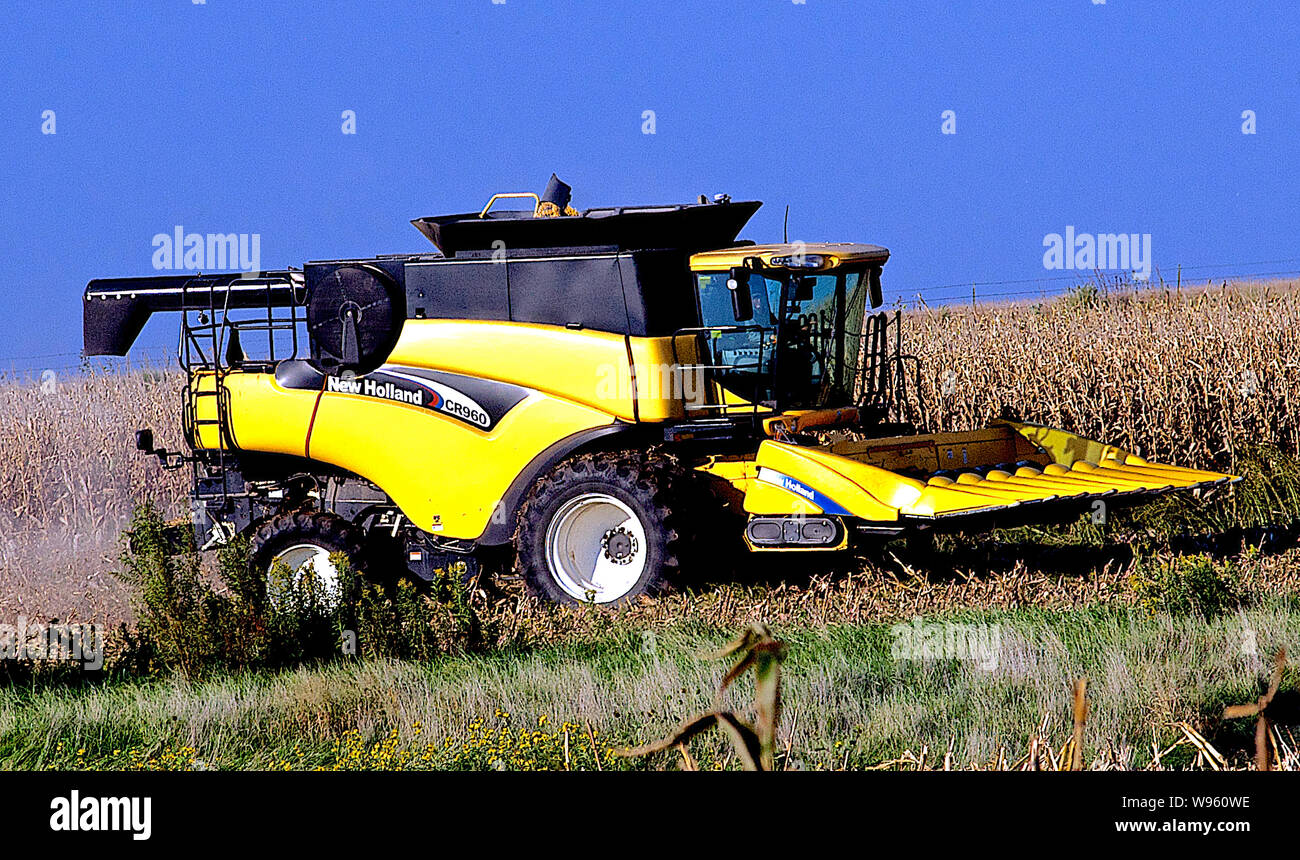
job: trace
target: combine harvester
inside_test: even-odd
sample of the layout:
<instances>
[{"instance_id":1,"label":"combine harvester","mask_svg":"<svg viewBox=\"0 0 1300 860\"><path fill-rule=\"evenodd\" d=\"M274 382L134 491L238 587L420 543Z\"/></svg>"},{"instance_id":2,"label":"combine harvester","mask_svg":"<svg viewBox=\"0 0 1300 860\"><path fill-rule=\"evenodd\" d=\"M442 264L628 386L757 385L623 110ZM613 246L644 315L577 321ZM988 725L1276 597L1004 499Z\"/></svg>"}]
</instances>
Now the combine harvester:
<instances>
[{"instance_id":1,"label":"combine harvester","mask_svg":"<svg viewBox=\"0 0 1300 860\"><path fill-rule=\"evenodd\" d=\"M482 211L412 221L441 252L310 262L300 270L93 280L85 292L84 338L87 355L124 355L153 312L181 313L180 361L188 379L181 416L188 453L157 449L150 429L137 433L137 446L172 468L192 468L194 529L204 549L248 535L257 569L281 562L338 587L331 554L343 553L372 576L406 569L426 579L495 547L513 546L517 566L537 594L558 601L612 604L660 589L695 548L742 538L751 552L844 550L855 539L881 540L933 530L984 530L996 525L1070 520L1102 500L1110 508L1139 503L1170 491L1205 491L1237 480L1228 475L1153 463L1117 447L1045 427L1004 421L970 432L919 434L901 413L902 388L915 361L901 352L900 314L877 313L887 249L869 244L752 244L735 238L761 204L720 198L687 205L572 210L567 187L553 177L545 195L496 195ZM499 199L530 198L526 211L496 209Z\"/></svg>"}]
</instances>

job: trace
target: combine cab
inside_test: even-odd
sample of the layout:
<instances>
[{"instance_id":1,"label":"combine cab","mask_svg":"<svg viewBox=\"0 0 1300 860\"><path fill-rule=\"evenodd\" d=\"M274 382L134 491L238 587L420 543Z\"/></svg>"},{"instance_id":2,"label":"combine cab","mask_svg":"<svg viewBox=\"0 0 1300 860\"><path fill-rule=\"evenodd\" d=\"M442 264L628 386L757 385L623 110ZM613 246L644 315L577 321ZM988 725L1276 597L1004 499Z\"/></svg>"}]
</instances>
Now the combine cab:
<instances>
[{"instance_id":1,"label":"combine cab","mask_svg":"<svg viewBox=\"0 0 1300 860\"><path fill-rule=\"evenodd\" d=\"M181 414L187 452L158 450L149 431L138 433L137 445L173 468L193 469L195 529L204 548L247 534L259 570L280 561L332 583L335 552L371 573L406 569L427 579L446 569L471 570L487 548L509 545L533 590L550 600L612 604L655 591L678 571L694 549L739 533L751 551L823 551L916 531L1064 520L1097 507L1138 503L1162 492L1215 489L1235 477L1149 462L1127 451L1049 428L1009 422L963 433L920 434L903 410L903 389L916 362L901 351L901 315L878 312L887 249L862 244L756 245L735 238L761 203L729 201L574 211L567 187L554 179L544 195L499 195L481 212L414 220L440 252L309 262L299 271L92 280L85 293L86 354L124 354L153 312L181 313L181 362L189 381ZM530 197L526 211L493 209L500 197Z\"/></svg>"}]
</instances>

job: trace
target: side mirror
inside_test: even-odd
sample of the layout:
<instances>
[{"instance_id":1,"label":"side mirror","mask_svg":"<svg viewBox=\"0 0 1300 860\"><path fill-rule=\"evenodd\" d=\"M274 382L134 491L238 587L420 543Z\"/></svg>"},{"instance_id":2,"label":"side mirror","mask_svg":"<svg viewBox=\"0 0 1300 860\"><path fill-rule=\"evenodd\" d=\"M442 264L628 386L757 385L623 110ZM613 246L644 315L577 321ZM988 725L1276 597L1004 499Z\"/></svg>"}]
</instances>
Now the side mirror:
<instances>
[{"instance_id":1,"label":"side mirror","mask_svg":"<svg viewBox=\"0 0 1300 860\"><path fill-rule=\"evenodd\" d=\"M879 265L870 268L868 275L869 279L870 303L872 308L880 307L883 303L883 296L881 280L881 273L882 269Z\"/></svg>"},{"instance_id":2,"label":"side mirror","mask_svg":"<svg viewBox=\"0 0 1300 860\"><path fill-rule=\"evenodd\" d=\"M750 271L744 266L730 269L727 285L731 295L734 319L738 322L750 321L753 317L753 307L749 284Z\"/></svg>"},{"instance_id":3,"label":"side mirror","mask_svg":"<svg viewBox=\"0 0 1300 860\"><path fill-rule=\"evenodd\" d=\"M153 431L147 427L135 431L135 445L138 451L146 455L158 457L164 470L175 470L191 460L179 452L169 451L155 447Z\"/></svg>"}]
</instances>

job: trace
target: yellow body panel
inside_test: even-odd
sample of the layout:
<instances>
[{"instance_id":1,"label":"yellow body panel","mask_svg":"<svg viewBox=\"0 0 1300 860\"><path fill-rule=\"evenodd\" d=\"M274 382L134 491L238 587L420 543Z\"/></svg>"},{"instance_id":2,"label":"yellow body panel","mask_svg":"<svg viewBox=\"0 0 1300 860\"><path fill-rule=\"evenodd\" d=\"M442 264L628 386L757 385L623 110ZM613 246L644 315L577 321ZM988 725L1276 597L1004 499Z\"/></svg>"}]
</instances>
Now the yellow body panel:
<instances>
[{"instance_id":1,"label":"yellow body panel","mask_svg":"<svg viewBox=\"0 0 1300 860\"><path fill-rule=\"evenodd\" d=\"M683 402L705 402L704 385L695 379L682 379L680 365L697 363L697 340L693 337L678 337L675 357L672 337L645 338L552 326L509 322L426 319L407 321L388 363L446 371L520 385L599 410L626 421L661 421L684 418ZM630 357L635 364L635 383Z\"/></svg>"},{"instance_id":2,"label":"yellow body panel","mask_svg":"<svg viewBox=\"0 0 1300 860\"><path fill-rule=\"evenodd\" d=\"M271 374L232 374L225 380L231 395L231 402L239 408L231 408L231 432L236 446L249 450L305 456L308 433L316 403L317 392L284 389L278 386ZM263 416L271 416L268 422Z\"/></svg>"},{"instance_id":3,"label":"yellow body panel","mask_svg":"<svg viewBox=\"0 0 1300 860\"><path fill-rule=\"evenodd\" d=\"M1011 422L1004 422L1023 436L1050 453L1057 464L1068 467L1079 461L1090 461L1094 462L1129 454L1118 447L1094 441L1057 429L1034 425Z\"/></svg>"},{"instance_id":4,"label":"yellow body panel","mask_svg":"<svg viewBox=\"0 0 1300 860\"><path fill-rule=\"evenodd\" d=\"M215 372L201 371L191 375L186 392L187 404L187 422L186 433L192 447L214 450L223 446L217 423L218 415L218 403L215 395L217 388Z\"/></svg>"},{"instance_id":5,"label":"yellow body panel","mask_svg":"<svg viewBox=\"0 0 1300 860\"><path fill-rule=\"evenodd\" d=\"M229 428L236 447L259 452L305 456L307 435L318 392L284 389L276 384L271 374L232 372L223 374L223 395L231 405ZM191 431L191 442L195 447L214 450L223 447L216 422L217 417L216 376L212 371L200 371L192 377L189 392L192 414L197 420Z\"/></svg>"},{"instance_id":6,"label":"yellow body panel","mask_svg":"<svg viewBox=\"0 0 1300 860\"><path fill-rule=\"evenodd\" d=\"M271 373L227 372L221 378L234 448L306 457L346 469L376 484L420 528L451 538L478 538L513 480L542 452L570 434L624 420L661 421L684 416L682 393L691 394L691 381L671 374L674 359L672 338L639 338L559 327L496 322L409 320L388 364L428 369L517 385L530 392L488 430L418 406L359 394L280 387ZM192 436L196 447L214 449L224 444L218 433L214 374L200 371L191 383ZM677 362L695 363L695 338L679 338ZM628 353L636 363L637 374L634 388ZM693 392L702 400L707 394L700 385Z\"/></svg>"},{"instance_id":7,"label":"yellow body panel","mask_svg":"<svg viewBox=\"0 0 1300 860\"><path fill-rule=\"evenodd\" d=\"M760 444L756 459L757 465L793 479L803 485L825 495L854 516L874 521L897 520L899 506L919 495L922 488L920 483L869 465L833 455L823 450L768 440ZM747 512L758 514L796 513L798 511L751 510L751 495L764 502L773 499L767 490L760 470L760 476L746 495L745 508ZM825 509L825 505L818 505L819 512Z\"/></svg>"},{"instance_id":8,"label":"yellow body panel","mask_svg":"<svg viewBox=\"0 0 1300 860\"><path fill-rule=\"evenodd\" d=\"M712 396L701 370L684 370L682 366L699 365L698 340L695 336L678 336L675 352L672 337L628 337L635 367L639 420L655 422L688 418L686 407L718 402L715 391ZM697 410L691 410L691 416L697 415Z\"/></svg>"},{"instance_id":9,"label":"yellow body panel","mask_svg":"<svg viewBox=\"0 0 1300 860\"><path fill-rule=\"evenodd\" d=\"M413 406L340 393L326 393L322 398L311 438L310 457L352 470L384 489L403 512L419 527L446 537L473 539L482 533L511 482L539 454L555 442L578 431L611 423L609 414L542 394L532 394L508 412L491 431L482 431L450 418Z\"/></svg>"}]
</instances>

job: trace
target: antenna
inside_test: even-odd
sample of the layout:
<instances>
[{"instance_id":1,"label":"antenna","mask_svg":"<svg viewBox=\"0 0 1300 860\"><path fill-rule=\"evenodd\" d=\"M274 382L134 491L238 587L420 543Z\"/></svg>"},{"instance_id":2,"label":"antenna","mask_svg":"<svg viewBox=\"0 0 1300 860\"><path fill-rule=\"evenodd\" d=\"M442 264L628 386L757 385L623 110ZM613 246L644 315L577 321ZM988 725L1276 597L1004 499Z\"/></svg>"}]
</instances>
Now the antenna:
<instances>
[{"instance_id":1,"label":"antenna","mask_svg":"<svg viewBox=\"0 0 1300 860\"><path fill-rule=\"evenodd\" d=\"M789 241L788 234L788 229L790 205L788 203L785 208L785 212L783 232L783 243L787 245Z\"/></svg>"}]
</instances>

